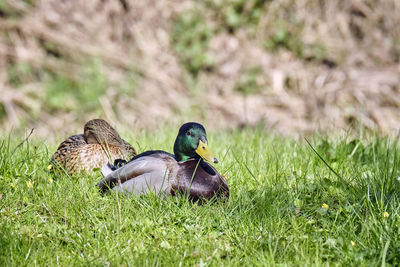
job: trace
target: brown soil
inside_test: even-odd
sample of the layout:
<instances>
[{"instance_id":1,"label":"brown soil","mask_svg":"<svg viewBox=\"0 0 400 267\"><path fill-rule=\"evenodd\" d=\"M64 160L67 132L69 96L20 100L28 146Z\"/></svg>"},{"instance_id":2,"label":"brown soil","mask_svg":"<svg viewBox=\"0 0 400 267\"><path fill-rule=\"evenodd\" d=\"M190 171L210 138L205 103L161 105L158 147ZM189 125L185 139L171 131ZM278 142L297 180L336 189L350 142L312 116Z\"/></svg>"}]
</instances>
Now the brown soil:
<instances>
[{"instance_id":1,"label":"brown soil","mask_svg":"<svg viewBox=\"0 0 400 267\"><path fill-rule=\"evenodd\" d=\"M0 12L0 101L5 112L1 122L3 131L21 127L34 127L40 136L63 135L81 127L87 119L100 116L126 128L155 127L161 122L178 124L185 120L196 120L205 123L208 128L230 128L262 124L286 135L297 135L317 130L347 129L361 124L368 128L390 134L396 133L400 128L400 2L396 0L368 1L364 0L342 1L282 0L265 3L260 21L253 27L239 27L233 31L219 29L211 38L207 52L214 60L214 68L200 72L196 80L196 89L190 88L187 81L188 74L170 42L173 23L179 15L198 9L205 17L210 27L216 27L221 23L218 11L211 11L197 1L148 0L144 1L122 0L61 1L57 0L37 1L32 5L22 1L7 0L8 14ZM44 100L44 69L79 81L82 67L91 57L100 57L103 63L101 71L107 77L107 91L99 99L99 109L82 115L79 106L74 110L49 111ZM306 50L300 57L288 49L268 50L262 44L274 31L274 22L280 18L284 20L289 18L303 25L300 32L294 32L305 44L318 42L325 47L324 58L309 57ZM22 84L14 87L6 70L15 63L27 63L34 69L34 73L21 78ZM254 82L259 90L245 95L236 90L245 72L256 67L259 73ZM124 95L119 92L120 85L125 83L132 72L137 73L136 94Z\"/></svg>"}]
</instances>

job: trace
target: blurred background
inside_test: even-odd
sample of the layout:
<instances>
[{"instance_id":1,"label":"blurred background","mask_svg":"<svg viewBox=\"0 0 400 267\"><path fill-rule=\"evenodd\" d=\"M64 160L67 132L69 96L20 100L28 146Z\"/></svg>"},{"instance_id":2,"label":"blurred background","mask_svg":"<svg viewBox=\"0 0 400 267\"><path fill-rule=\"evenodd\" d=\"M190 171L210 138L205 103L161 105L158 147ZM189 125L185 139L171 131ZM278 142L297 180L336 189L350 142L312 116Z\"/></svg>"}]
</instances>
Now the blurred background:
<instances>
[{"instance_id":1,"label":"blurred background","mask_svg":"<svg viewBox=\"0 0 400 267\"><path fill-rule=\"evenodd\" d=\"M0 0L0 130L2 134L35 128L36 136L50 138L67 136L81 131L86 120L97 117L105 118L118 128L131 129L153 129L165 123L178 125L185 120L195 120L204 123L207 129L230 129L260 125L275 132L293 136L319 131L357 129L361 126L387 134L396 134L400 126L400 0L269 0L218 0L214 1L134 0Z\"/></svg>"}]
</instances>

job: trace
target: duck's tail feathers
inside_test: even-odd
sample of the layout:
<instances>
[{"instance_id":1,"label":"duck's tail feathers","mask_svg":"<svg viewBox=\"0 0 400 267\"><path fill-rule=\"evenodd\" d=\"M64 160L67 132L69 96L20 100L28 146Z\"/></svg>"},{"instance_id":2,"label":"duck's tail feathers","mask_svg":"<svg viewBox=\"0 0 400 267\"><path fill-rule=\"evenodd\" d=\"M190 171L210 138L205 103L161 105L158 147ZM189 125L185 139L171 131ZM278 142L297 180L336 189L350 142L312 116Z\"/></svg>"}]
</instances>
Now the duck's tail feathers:
<instances>
[{"instance_id":1,"label":"duck's tail feathers","mask_svg":"<svg viewBox=\"0 0 400 267\"><path fill-rule=\"evenodd\" d=\"M109 162L105 164L104 164L101 169L101 173L102 173L104 177L108 176L110 173L114 171L113 168L114 170L114 165Z\"/></svg>"}]
</instances>

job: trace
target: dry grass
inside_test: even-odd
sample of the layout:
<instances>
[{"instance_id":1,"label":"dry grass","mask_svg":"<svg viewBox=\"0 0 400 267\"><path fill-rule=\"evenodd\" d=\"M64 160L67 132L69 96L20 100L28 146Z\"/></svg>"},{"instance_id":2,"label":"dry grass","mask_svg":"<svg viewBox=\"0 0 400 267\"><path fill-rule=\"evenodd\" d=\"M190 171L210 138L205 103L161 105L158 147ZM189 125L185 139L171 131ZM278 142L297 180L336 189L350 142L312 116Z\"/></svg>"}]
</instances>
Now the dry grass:
<instances>
[{"instance_id":1,"label":"dry grass","mask_svg":"<svg viewBox=\"0 0 400 267\"><path fill-rule=\"evenodd\" d=\"M370 129L378 129L385 133L395 133L400 127L400 27L400 3L396 0L366 1L313 1L309 0L249 1L238 11L244 19L242 24L231 27L226 19L239 0L206 1L200 4L195 1L169 1L165 0L143 1L102 1L98 0L82 1L21 1L0 1L4 7L0 15L0 102L5 112L1 122L6 130L26 126L35 127L41 136L47 136L55 132L69 132L92 116L101 116L125 127L154 127L161 121L177 122L188 119L205 121L208 128L230 128L245 125L265 124L285 134L294 135L318 129L347 128L361 123ZM82 115L79 103L71 110L50 110L46 105L44 88L50 72L78 82L88 78L81 74L94 57L103 63L98 70L106 79L106 91L99 97L98 108ZM212 35L205 53L213 59L213 68L202 69L195 78L185 68L179 53L174 47L171 36L177 19L183 15L191 13L202 16ZM12 83L8 69L17 64L27 64L31 71L22 74L18 72L19 84ZM248 22L246 16L256 9L262 12L256 22ZM237 88L255 87L250 93L244 93ZM121 92L120 87L126 87L130 93ZM275 40L276 47L271 48L271 40ZM276 41L283 33L285 39ZM256 74L251 76L252 68Z\"/></svg>"}]
</instances>

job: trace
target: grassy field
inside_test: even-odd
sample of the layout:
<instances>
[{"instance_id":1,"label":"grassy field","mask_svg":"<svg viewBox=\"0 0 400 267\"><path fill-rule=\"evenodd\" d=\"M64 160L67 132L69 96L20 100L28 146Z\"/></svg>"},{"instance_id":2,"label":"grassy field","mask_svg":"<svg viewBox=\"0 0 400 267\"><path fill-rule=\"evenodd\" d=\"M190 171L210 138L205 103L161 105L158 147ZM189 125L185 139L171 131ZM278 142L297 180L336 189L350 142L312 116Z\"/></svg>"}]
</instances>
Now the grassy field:
<instances>
[{"instance_id":1,"label":"grassy field","mask_svg":"<svg viewBox=\"0 0 400 267\"><path fill-rule=\"evenodd\" d=\"M184 197L159 198L153 195L130 198L113 194L102 197L95 186L100 177L100 173L72 177L52 174L47 168L49 157L58 144L43 144L37 139L18 145L23 139L3 137L0 142L0 266L40 265L83 265L108 266L125 265L130 266L151 265L192 266L247 265L362 265L400 265L400 184L399 147L396 141L378 137L334 137L315 136L309 140L326 164L304 140L289 139L267 134L261 130L245 130L235 132L209 133L210 148L219 156L220 163L216 165L221 174L227 175L231 193L229 201L201 206L187 202ZM138 133L127 137L139 151L156 148L171 151L177 131L165 128L155 133Z\"/></svg>"}]
</instances>

